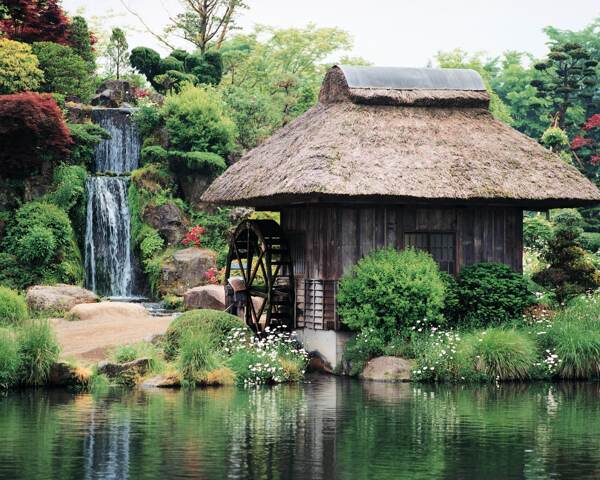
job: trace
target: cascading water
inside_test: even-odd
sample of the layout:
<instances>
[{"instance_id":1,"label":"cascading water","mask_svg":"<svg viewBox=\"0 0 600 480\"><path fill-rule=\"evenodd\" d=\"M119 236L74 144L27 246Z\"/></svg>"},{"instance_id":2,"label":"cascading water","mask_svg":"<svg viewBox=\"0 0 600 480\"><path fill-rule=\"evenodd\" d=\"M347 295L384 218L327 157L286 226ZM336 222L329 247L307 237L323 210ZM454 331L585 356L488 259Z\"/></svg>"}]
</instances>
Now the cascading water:
<instances>
[{"instance_id":1,"label":"cascading water","mask_svg":"<svg viewBox=\"0 0 600 480\"><path fill-rule=\"evenodd\" d=\"M124 109L95 109L92 113L92 120L110 132L111 138L100 143L96 149L95 168L98 175L90 177L86 184L88 197L87 210L85 259L86 287L102 295L114 297L131 297L136 295L134 284L134 259L131 250L131 231L128 198L129 173L137 168L140 154L140 140L136 129L130 118L131 111ZM110 172L112 175L101 175Z\"/></svg>"}]
</instances>

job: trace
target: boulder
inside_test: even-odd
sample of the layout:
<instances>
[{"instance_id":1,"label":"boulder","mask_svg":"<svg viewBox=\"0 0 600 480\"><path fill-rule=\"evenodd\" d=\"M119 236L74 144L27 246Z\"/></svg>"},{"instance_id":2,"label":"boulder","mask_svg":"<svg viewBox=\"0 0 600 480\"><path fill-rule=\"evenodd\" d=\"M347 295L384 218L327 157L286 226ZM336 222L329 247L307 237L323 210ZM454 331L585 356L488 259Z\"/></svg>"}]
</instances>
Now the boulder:
<instances>
[{"instance_id":1,"label":"boulder","mask_svg":"<svg viewBox=\"0 0 600 480\"><path fill-rule=\"evenodd\" d=\"M179 175L178 178L185 200L191 205L197 208L198 206L202 206L205 204L200 200L203 194L211 183L211 177L204 174L196 173Z\"/></svg>"},{"instance_id":2,"label":"boulder","mask_svg":"<svg viewBox=\"0 0 600 480\"><path fill-rule=\"evenodd\" d=\"M76 386L85 385L89 382L90 376L90 370L73 366L67 362L63 361L58 361L51 366L48 376L47 384L51 386Z\"/></svg>"},{"instance_id":3,"label":"boulder","mask_svg":"<svg viewBox=\"0 0 600 480\"><path fill-rule=\"evenodd\" d=\"M411 371L414 365L413 361L397 357L387 356L383 356L372 359L368 362L361 374L362 379L367 380L389 382L402 382L411 380Z\"/></svg>"},{"instance_id":4,"label":"boulder","mask_svg":"<svg viewBox=\"0 0 600 480\"><path fill-rule=\"evenodd\" d=\"M179 388L181 385L180 380L177 375L159 375L148 379L144 381L141 385L142 388Z\"/></svg>"},{"instance_id":5,"label":"boulder","mask_svg":"<svg viewBox=\"0 0 600 480\"><path fill-rule=\"evenodd\" d=\"M107 80L101 84L97 91L97 93L92 99L91 103L93 106L97 106L109 108L118 108L126 104L135 104L135 97L130 82L125 80Z\"/></svg>"},{"instance_id":6,"label":"boulder","mask_svg":"<svg viewBox=\"0 0 600 480\"><path fill-rule=\"evenodd\" d=\"M109 320L126 322L131 319L150 318L148 311L141 304L137 303L113 302L106 301L93 304L90 303L77 305L70 310L65 317L69 320L79 320L83 321L96 320Z\"/></svg>"},{"instance_id":7,"label":"boulder","mask_svg":"<svg viewBox=\"0 0 600 480\"><path fill-rule=\"evenodd\" d=\"M121 363L116 363L108 361L103 361L97 364L97 372L106 376L112 379L119 378L125 376L133 376L137 375L142 376L146 374L150 370L151 364L151 360L147 358L140 358L129 362Z\"/></svg>"},{"instance_id":8,"label":"boulder","mask_svg":"<svg viewBox=\"0 0 600 480\"><path fill-rule=\"evenodd\" d=\"M162 263L158 285L158 290L161 296L172 295L183 296L188 289L208 284L207 271L211 268L216 268L216 253L212 250L193 247L177 251L171 256L165 259Z\"/></svg>"},{"instance_id":9,"label":"boulder","mask_svg":"<svg viewBox=\"0 0 600 480\"><path fill-rule=\"evenodd\" d=\"M146 207L143 216L143 220L158 231L161 236L166 240L169 245L175 245L180 244L190 224L177 206L172 204L164 204L157 206L150 206Z\"/></svg>"},{"instance_id":10,"label":"boulder","mask_svg":"<svg viewBox=\"0 0 600 480\"><path fill-rule=\"evenodd\" d=\"M217 285L206 285L204 286L196 287L186 291L184 295L184 305L186 310L197 309L225 310L225 290L223 286Z\"/></svg>"},{"instance_id":11,"label":"boulder","mask_svg":"<svg viewBox=\"0 0 600 480\"><path fill-rule=\"evenodd\" d=\"M96 303L100 298L93 292L77 286L61 284L50 286L39 285L30 287L27 291L26 297L29 308L33 311L40 311L59 312L68 311L78 304Z\"/></svg>"}]
</instances>

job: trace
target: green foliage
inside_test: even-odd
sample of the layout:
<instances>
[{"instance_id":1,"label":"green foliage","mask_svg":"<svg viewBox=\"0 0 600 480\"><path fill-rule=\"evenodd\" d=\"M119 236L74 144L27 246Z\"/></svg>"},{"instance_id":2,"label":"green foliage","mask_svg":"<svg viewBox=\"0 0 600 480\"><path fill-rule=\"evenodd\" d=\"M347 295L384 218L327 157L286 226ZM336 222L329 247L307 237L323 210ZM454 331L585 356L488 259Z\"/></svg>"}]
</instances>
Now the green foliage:
<instances>
[{"instance_id":1,"label":"green foliage","mask_svg":"<svg viewBox=\"0 0 600 480\"><path fill-rule=\"evenodd\" d=\"M2 38L0 38L0 95L9 94L27 91L36 91L43 80L43 73L39 68L39 63L37 58L32 52L31 47L27 44Z\"/></svg>"},{"instance_id":2,"label":"green foliage","mask_svg":"<svg viewBox=\"0 0 600 480\"><path fill-rule=\"evenodd\" d=\"M146 138L152 136L162 125L162 121L161 110L157 107L153 105L143 105L134 113L133 118L134 121L142 138Z\"/></svg>"},{"instance_id":3,"label":"green foliage","mask_svg":"<svg viewBox=\"0 0 600 480\"><path fill-rule=\"evenodd\" d=\"M58 93L70 97L77 98L84 102L88 102L91 98L94 92L94 84L89 72L89 67L87 63L69 47L50 42L37 42L32 45L33 52L37 57L39 61L40 67L44 73L44 80L41 86L43 92L54 93Z\"/></svg>"},{"instance_id":4,"label":"green foliage","mask_svg":"<svg viewBox=\"0 0 600 480\"><path fill-rule=\"evenodd\" d=\"M362 330L348 341L343 352L343 362L347 363L350 367L348 373L352 377L360 374L370 359L383 355L386 349L386 340L381 332L377 331L373 328L367 328Z\"/></svg>"},{"instance_id":5,"label":"green foliage","mask_svg":"<svg viewBox=\"0 0 600 480\"><path fill-rule=\"evenodd\" d=\"M11 387L17 383L20 364L17 341L13 332L11 329L0 327L0 392Z\"/></svg>"},{"instance_id":6,"label":"green foliage","mask_svg":"<svg viewBox=\"0 0 600 480\"><path fill-rule=\"evenodd\" d=\"M169 153L165 149L160 146L146 146L141 151L141 159L143 165L152 164L157 164L166 165L168 161Z\"/></svg>"},{"instance_id":7,"label":"green foliage","mask_svg":"<svg viewBox=\"0 0 600 480\"><path fill-rule=\"evenodd\" d=\"M15 325L19 325L26 321L28 317L28 311L26 301L18 292L5 287L0 287L0 325L7 325L11 326Z\"/></svg>"},{"instance_id":8,"label":"green foliage","mask_svg":"<svg viewBox=\"0 0 600 480\"><path fill-rule=\"evenodd\" d=\"M156 87L153 81L154 77L160 74L161 70L160 64L161 60L159 53L149 48L143 47L138 47L133 49L132 49L129 60L131 66L146 77L146 79L152 83Z\"/></svg>"},{"instance_id":9,"label":"green foliage","mask_svg":"<svg viewBox=\"0 0 600 480\"><path fill-rule=\"evenodd\" d=\"M521 317L523 310L534 302L526 281L522 276L514 272L505 264L484 262L463 268L458 279L457 292L459 300L458 311L461 326L483 327L499 325Z\"/></svg>"},{"instance_id":10,"label":"green foliage","mask_svg":"<svg viewBox=\"0 0 600 480\"><path fill-rule=\"evenodd\" d=\"M585 232L580 236L580 241L583 248L590 252L596 252L600 251L600 232Z\"/></svg>"},{"instance_id":11,"label":"green foliage","mask_svg":"<svg viewBox=\"0 0 600 480\"><path fill-rule=\"evenodd\" d=\"M91 44L90 33L87 23L84 17L80 16L74 16L69 24L68 29L69 44L73 48L74 52L80 56L88 65L89 73L94 74L96 68L95 61L95 55L94 50Z\"/></svg>"},{"instance_id":12,"label":"green foliage","mask_svg":"<svg viewBox=\"0 0 600 480\"><path fill-rule=\"evenodd\" d=\"M8 272L0 270L0 283L14 286L18 288L24 288L34 283L44 283L51 284L60 282L64 283L77 284L81 283L83 279L83 270L81 256L68 215L61 208L46 202L32 202L25 205L15 212L14 218L8 225L2 246L4 253L14 257L18 260L18 264L11 264L10 257L4 256L0 259L0 263L4 263L8 268ZM43 239L47 239L48 243L44 245ZM53 236L53 242L48 239ZM47 248L53 244L53 249Z\"/></svg>"},{"instance_id":13,"label":"green foliage","mask_svg":"<svg viewBox=\"0 0 600 480\"><path fill-rule=\"evenodd\" d=\"M548 265L545 269L535 274L532 279L541 285L553 289L559 302L563 302L569 298L590 290L594 290L600 286L600 272L596 267L592 259L582 247L579 240L582 233L581 225L582 221L581 215L573 210L566 210L555 216L556 229L553 238L549 241L547 250L543 256Z\"/></svg>"},{"instance_id":14,"label":"green foliage","mask_svg":"<svg viewBox=\"0 0 600 480\"><path fill-rule=\"evenodd\" d=\"M360 260L350 273L341 280L338 295L338 312L343 323L354 330L373 329L381 334L386 341L399 334L406 335L410 333L410 329L420 321L437 322L442 320L441 314L444 304L445 287L436 263L428 253L411 249L400 251L392 249L376 250Z\"/></svg>"},{"instance_id":15,"label":"green foliage","mask_svg":"<svg viewBox=\"0 0 600 480\"><path fill-rule=\"evenodd\" d=\"M539 253L545 251L548 244L554 233L553 224L540 215L535 215L533 216L525 216L523 222L523 238L524 246L533 250Z\"/></svg>"},{"instance_id":16,"label":"green foliage","mask_svg":"<svg viewBox=\"0 0 600 480\"><path fill-rule=\"evenodd\" d=\"M214 212L198 211L192 211L191 220L193 226L201 226L205 229L205 233L202 237L202 242L205 248L209 248L217 253L217 264L219 268L224 268L229 248L229 240L234 230L237 226L238 220L232 218L232 209L227 207L218 207Z\"/></svg>"},{"instance_id":17,"label":"green foliage","mask_svg":"<svg viewBox=\"0 0 600 480\"><path fill-rule=\"evenodd\" d=\"M18 334L18 350L20 359L19 376L20 380L26 385L43 385L47 379L52 365L58 360L60 349L54 333L50 325L47 321L31 321L24 324Z\"/></svg>"},{"instance_id":18,"label":"green foliage","mask_svg":"<svg viewBox=\"0 0 600 480\"><path fill-rule=\"evenodd\" d=\"M70 131L73 142L70 150L69 159L69 163L83 166L91 171L95 171L95 151L98 144L103 140L110 139L110 134L103 128L96 124L91 123L77 124L71 123L67 124Z\"/></svg>"},{"instance_id":19,"label":"green foliage","mask_svg":"<svg viewBox=\"0 0 600 480\"><path fill-rule=\"evenodd\" d=\"M162 300L163 304L166 309L177 311L184 311L184 298L179 296L173 295L165 295Z\"/></svg>"},{"instance_id":20,"label":"green foliage","mask_svg":"<svg viewBox=\"0 0 600 480\"><path fill-rule=\"evenodd\" d=\"M204 173L211 176L216 176L223 172L226 168L225 160L219 154L208 152L197 152L199 151L184 152L172 150L168 152L169 162L174 171L179 172Z\"/></svg>"},{"instance_id":21,"label":"green foliage","mask_svg":"<svg viewBox=\"0 0 600 480\"><path fill-rule=\"evenodd\" d=\"M142 255L142 259L145 260L151 259L153 257L163 249L164 245L164 241L159 234L157 230L151 228L145 225L141 231L141 235L142 239L140 243L140 251Z\"/></svg>"},{"instance_id":22,"label":"green foliage","mask_svg":"<svg viewBox=\"0 0 600 480\"><path fill-rule=\"evenodd\" d=\"M560 128L556 127L551 127L545 130L541 138L541 143L545 146L551 150L555 152L560 152L568 148L570 144L569 139L565 131Z\"/></svg>"},{"instance_id":23,"label":"green foliage","mask_svg":"<svg viewBox=\"0 0 600 480\"><path fill-rule=\"evenodd\" d=\"M169 136L169 148L175 150L186 152L210 152L225 157L234 149L235 126L225 113L221 96L215 89L188 86L183 88L178 95L170 95L166 97L162 113Z\"/></svg>"},{"instance_id":24,"label":"green foliage","mask_svg":"<svg viewBox=\"0 0 600 480\"><path fill-rule=\"evenodd\" d=\"M216 369L222 366L222 361L217 354L214 339L208 332L199 330L190 330L180 339L178 363L178 369L181 374L182 381L186 384L192 386L201 383L209 371Z\"/></svg>"},{"instance_id":25,"label":"green foliage","mask_svg":"<svg viewBox=\"0 0 600 480\"><path fill-rule=\"evenodd\" d=\"M176 318L169 327L165 335L164 348L165 355L169 358L173 358L178 354L181 340L195 332L205 334L217 346L222 345L231 331L238 328L245 328L244 322L240 318L224 312L209 310L192 310Z\"/></svg>"},{"instance_id":26,"label":"green foliage","mask_svg":"<svg viewBox=\"0 0 600 480\"><path fill-rule=\"evenodd\" d=\"M117 363L124 363L131 362L138 359L147 358L150 362L150 372L159 373L164 367L164 362L160 348L149 342L142 341L136 343L118 346L112 349L109 353L109 359Z\"/></svg>"},{"instance_id":27,"label":"green foliage","mask_svg":"<svg viewBox=\"0 0 600 480\"><path fill-rule=\"evenodd\" d=\"M110 74L116 76L116 79L120 79L126 71L129 64L129 57L128 48L129 48L124 31L120 28L117 27L112 29L111 35L106 50L106 55L108 59L108 70Z\"/></svg>"}]
</instances>

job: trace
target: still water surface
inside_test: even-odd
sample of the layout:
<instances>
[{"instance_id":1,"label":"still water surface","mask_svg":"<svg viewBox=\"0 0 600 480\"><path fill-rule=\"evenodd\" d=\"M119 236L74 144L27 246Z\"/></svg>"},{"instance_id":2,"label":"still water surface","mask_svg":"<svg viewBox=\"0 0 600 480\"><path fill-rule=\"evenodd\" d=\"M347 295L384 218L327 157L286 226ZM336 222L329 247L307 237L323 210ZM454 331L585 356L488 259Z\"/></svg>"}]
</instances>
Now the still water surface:
<instances>
[{"instance_id":1,"label":"still water surface","mask_svg":"<svg viewBox=\"0 0 600 480\"><path fill-rule=\"evenodd\" d=\"M7 479L267 479L549 479L600 479L600 383L511 385L475 387L398 385L366 383L316 375L303 385L247 390L227 388L192 391L112 391L103 395L73 394L63 391L22 391L0 399L0 479Z\"/></svg>"}]
</instances>

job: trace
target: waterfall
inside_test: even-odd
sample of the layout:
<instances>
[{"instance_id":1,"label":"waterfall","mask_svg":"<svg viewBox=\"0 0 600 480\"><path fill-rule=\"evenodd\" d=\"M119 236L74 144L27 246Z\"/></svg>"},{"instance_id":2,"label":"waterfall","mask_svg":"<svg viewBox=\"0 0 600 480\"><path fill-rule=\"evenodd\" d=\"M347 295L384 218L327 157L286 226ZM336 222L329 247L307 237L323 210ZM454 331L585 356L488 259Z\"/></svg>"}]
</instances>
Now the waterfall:
<instances>
[{"instance_id":1,"label":"waterfall","mask_svg":"<svg viewBox=\"0 0 600 480\"><path fill-rule=\"evenodd\" d=\"M134 286L134 260L131 248L131 226L128 199L129 173L137 168L140 150L139 134L130 118L131 111L123 109L95 109L92 113L92 119L110 133L111 138L100 143L96 149L95 170L99 173L112 172L120 176L104 176L100 175L89 177L86 183L88 197L85 242L85 265L86 287L102 295L116 297L130 297L135 295Z\"/></svg>"}]
</instances>

